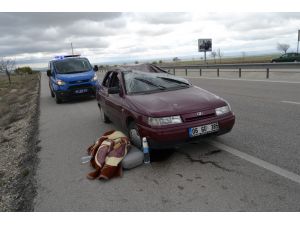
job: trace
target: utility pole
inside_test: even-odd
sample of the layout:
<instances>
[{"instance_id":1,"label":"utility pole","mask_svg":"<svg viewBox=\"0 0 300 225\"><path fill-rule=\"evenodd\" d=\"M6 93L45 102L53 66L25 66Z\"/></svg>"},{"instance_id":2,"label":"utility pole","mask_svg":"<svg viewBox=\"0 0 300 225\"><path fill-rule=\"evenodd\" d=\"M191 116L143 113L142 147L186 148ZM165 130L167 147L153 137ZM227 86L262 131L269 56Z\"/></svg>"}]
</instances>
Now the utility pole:
<instances>
[{"instance_id":1,"label":"utility pole","mask_svg":"<svg viewBox=\"0 0 300 225\"><path fill-rule=\"evenodd\" d=\"M72 55L74 55L72 41L71 43Z\"/></svg>"}]
</instances>

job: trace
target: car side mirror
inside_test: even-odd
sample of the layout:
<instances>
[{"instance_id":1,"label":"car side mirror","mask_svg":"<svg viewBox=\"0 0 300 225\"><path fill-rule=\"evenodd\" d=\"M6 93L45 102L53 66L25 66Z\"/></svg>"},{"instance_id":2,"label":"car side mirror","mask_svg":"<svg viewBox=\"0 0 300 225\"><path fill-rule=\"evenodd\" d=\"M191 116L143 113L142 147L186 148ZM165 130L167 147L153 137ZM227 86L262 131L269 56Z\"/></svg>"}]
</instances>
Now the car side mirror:
<instances>
[{"instance_id":1,"label":"car side mirror","mask_svg":"<svg viewBox=\"0 0 300 225\"><path fill-rule=\"evenodd\" d=\"M47 75L48 77L52 76L51 70L47 70Z\"/></svg>"},{"instance_id":2,"label":"car side mirror","mask_svg":"<svg viewBox=\"0 0 300 225\"><path fill-rule=\"evenodd\" d=\"M99 70L97 65L95 65L93 69L96 73L98 70Z\"/></svg>"},{"instance_id":3,"label":"car side mirror","mask_svg":"<svg viewBox=\"0 0 300 225\"><path fill-rule=\"evenodd\" d=\"M119 94L120 92L120 88L118 87L111 87L109 88L108 89L108 94Z\"/></svg>"}]
</instances>

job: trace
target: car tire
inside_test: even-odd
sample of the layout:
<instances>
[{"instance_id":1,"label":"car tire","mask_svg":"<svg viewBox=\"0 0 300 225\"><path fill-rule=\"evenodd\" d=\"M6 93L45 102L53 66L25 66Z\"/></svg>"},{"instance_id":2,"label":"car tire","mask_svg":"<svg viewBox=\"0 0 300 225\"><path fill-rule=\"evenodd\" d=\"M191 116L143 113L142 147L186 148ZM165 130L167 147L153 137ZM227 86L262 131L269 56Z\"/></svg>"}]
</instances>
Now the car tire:
<instances>
[{"instance_id":1,"label":"car tire","mask_svg":"<svg viewBox=\"0 0 300 225\"><path fill-rule=\"evenodd\" d=\"M100 115L102 122L107 123L111 122L110 121L106 114L104 112L101 107L102 106L98 104L99 109L100 111Z\"/></svg>"},{"instance_id":2,"label":"car tire","mask_svg":"<svg viewBox=\"0 0 300 225\"><path fill-rule=\"evenodd\" d=\"M55 100L57 104L61 104L62 102L62 101L57 95L56 93L55 95Z\"/></svg>"},{"instance_id":3,"label":"car tire","mask_svg":"<svg viewBox=\"0 0 300 225\"><path fill-rule=\"evenodd\" d=\"M137 125L135 125L137 124L133 121L129 123L128 128L128 132L129 138L132 144L137 147L137 148L142 149L142 140L139 134Z\"/></svg>"}]
</instances>

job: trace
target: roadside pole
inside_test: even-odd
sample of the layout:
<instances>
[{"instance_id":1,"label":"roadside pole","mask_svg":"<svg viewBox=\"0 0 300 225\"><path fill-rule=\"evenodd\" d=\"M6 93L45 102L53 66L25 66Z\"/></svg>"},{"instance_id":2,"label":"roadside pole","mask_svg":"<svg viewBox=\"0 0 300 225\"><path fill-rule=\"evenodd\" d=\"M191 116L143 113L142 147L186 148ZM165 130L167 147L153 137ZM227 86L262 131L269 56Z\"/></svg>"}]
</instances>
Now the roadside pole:
<instances>
[{"instance_id":1,"label":"roadside pole","mask_svg":"<svg viewBox=\"0 0 300 225\"><path fill-rule=\"evenodd\" d=\"M206 49L204 52L204 61L206 65ZM298 41L298 43L299 43L299 42Z\"/></svg>"},{"instance_id":2,"label":"roadside pole","mask_svg":"<svg viewBox=\"0 0 300 225\"><path fill-rule=\"evenodd\" d=\"M300 30L298 30L298 36L297 49L297 53L300 53L298 52L299 48L300 36Z\"/></svg>"},{"instance_id":3,"label":"roadside pole","mask_svg":"<svg viewBox=\"0 0 300 225\"><path fill-rule=\"evenodd\" d=\"M71 43L72 55L74 55L72 41Z\"/></svg>"}]
</instances>

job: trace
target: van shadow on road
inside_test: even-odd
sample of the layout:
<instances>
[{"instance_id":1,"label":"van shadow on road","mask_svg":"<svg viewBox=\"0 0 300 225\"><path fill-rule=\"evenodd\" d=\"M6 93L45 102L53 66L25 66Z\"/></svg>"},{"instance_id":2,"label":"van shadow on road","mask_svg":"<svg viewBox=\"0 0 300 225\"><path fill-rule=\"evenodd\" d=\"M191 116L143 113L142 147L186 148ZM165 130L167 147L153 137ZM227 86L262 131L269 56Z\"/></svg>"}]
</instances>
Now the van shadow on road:
<instances>
[{"instance_id":1,"label":"van shadow on road","mask_svg":"<svg viewBox=\"0 0 300 225\"><path fill-rule=\"evenodd\" d=\"M95 101L96 100L95 97L85 96L83 97L81 97L71 98L65 101L64 101L61 103L59 104L77 104L83 102Z\"/></svg>"}]
</instances>

